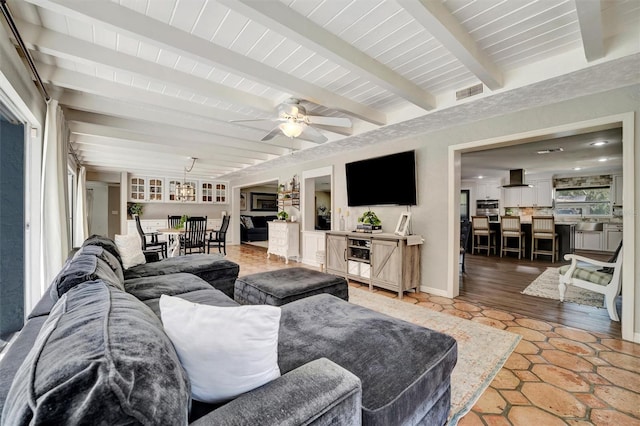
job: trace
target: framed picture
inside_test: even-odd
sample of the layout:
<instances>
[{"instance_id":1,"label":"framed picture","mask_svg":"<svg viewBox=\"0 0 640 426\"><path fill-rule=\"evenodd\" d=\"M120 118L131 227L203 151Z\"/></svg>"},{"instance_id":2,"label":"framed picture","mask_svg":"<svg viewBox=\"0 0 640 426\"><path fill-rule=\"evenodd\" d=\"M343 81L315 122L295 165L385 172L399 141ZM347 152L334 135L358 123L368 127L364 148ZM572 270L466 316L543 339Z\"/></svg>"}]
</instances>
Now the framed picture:
<instances>
[{"instance_id":1,"label":"framed picture","mask_svg":"<svg viewBox=\"0 0 640 426\"><path fill-rule=\"evenodd\" d=\"M240 210L242 211L246 211L247 209L247 200L246 193L241 192L240 195Z\"/></svg>"},{"instance_id":2,"label":"framed picture","mask_svg":"<svg viewBox=\"0 0 640 426\"><path fill-rule=\"evenodd\" d=\"M402 236L406 236L408 232L408 230L410 219L411 213L409 212L405 212L403 213L402 213L398 221L394 234Z\"/></svg>"}]
</instances>

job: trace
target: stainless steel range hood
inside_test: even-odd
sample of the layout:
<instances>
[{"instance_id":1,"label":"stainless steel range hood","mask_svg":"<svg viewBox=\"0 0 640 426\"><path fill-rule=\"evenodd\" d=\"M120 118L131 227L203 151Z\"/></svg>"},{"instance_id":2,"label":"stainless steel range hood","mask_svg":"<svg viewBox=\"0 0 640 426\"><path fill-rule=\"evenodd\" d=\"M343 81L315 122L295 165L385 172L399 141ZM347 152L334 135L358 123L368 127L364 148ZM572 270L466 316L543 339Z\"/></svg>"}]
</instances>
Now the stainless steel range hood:
<instances>
[{"instance_id":1,"label":"stainless steel range hood","mask_svg":"<svg viewBox=\"0 0 640 426\"><path fill-rule=\"evenodd\" d=\"M533 185L524 184L524 180L525 174L524 169L513 169L509 171L510 175L509 184L503 186L503 188L524 187L529 187Z\"/></svg>"}]
</instances>

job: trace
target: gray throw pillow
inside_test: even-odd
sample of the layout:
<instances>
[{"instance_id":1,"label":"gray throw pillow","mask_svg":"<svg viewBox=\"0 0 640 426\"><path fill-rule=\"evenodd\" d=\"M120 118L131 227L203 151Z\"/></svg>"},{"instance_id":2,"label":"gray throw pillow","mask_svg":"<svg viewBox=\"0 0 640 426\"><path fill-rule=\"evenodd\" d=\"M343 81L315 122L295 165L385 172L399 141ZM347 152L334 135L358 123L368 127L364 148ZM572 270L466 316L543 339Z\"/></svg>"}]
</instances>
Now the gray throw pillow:
<instances>
[{"instance_id":1,"label":"gray throw pillow","mask_svg":"<svg viewBox=\"0 0 640 426\"><path fill-rule=\"evenodd\" d=\"M152 311L133 296L101 281L93 281L75 286L61 297L43 326L33 346L16 374L8 394L2 415L2 425L54 424L59 425L118 425L131 424L158 425L186 425L190 401L190 385L172 344L164 332L160 321Z\"/></svg>"},{"instance_id":2,"label":"gray throw pillow","mask_svg":"<svg viewBox=\"0 0 640 426\"><path fill-rule=\"evenodd\" d=\"M93 255L99 258L108 264L108 265L114 272L118 278L121 283L124 283L124 274L121 262L115 257L112 253L100 246L94 245L89 245L80 248L76 253L75 256L86 255Z\"/></svg>"}]
</instances>

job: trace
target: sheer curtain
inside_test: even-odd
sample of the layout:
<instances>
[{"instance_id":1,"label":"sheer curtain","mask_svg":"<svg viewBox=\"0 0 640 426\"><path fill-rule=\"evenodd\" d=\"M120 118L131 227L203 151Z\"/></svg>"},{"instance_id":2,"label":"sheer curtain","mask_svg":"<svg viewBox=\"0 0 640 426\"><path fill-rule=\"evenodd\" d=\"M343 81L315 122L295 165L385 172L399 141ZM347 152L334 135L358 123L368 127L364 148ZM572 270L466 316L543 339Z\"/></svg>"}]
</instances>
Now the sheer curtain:
<instances>
[{"instance_id":1,"label":"sheer curtain","mask_svg":"<svg viewBox=\"0 0 640 426\"><path fill-rule=\"evenodd\" d=\"M87 206L86 191L86 167L81 166L78 174L74 220L73 222L74 230L73 234L74 236L73 247L80 247L84 241L88 236Z\"/></svg>"},{"instance_id":2,"label":"sheer curtain","mask_svg":"<svg viewBox=\"0 0 640 426\"><path fill-rule=\"evenodd\" d=\"M42 236L41 253L43 281L47 286L59 271L67 257L70 249L68 217L67 170L67 159L68 129L61 109L56 100L51 100L47 105L47 109L44 133L44 147L42 169L42 189L41 198Z\"/></svg>"}]
</instances>

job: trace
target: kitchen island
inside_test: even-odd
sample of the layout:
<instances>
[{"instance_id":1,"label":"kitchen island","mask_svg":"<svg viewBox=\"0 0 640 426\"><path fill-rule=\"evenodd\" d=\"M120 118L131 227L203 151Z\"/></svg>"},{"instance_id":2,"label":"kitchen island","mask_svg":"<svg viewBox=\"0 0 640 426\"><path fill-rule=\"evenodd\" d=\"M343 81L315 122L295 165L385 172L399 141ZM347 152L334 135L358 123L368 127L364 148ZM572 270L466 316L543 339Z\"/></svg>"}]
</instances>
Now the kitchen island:
<instances>
[{"instance_id":1,"label":"kitchen island","mask_svg":"<svg viewBox=\"0 0 640 426\"><path fill-rule=\"evenodd\" d=\"M558 235L559 253L558 260L563 260L565 254L569 254L574 253L575 249L574 245L575 233L575 224L567 223L561 223L555 222L555 230ZM525 258L530 259L531 255L532 234L531 231L531 222L521 222L521 228L525 235ZM501 226L499 221L494 222L490 222L490 229L496 231L496 251L499 255L501 247ZM539 241L538 245L546 249L551 249L551 241ZM515 238L510 238L508 241L509 247L517 247L517 242Z\"/></svg>"}]
</instances>

